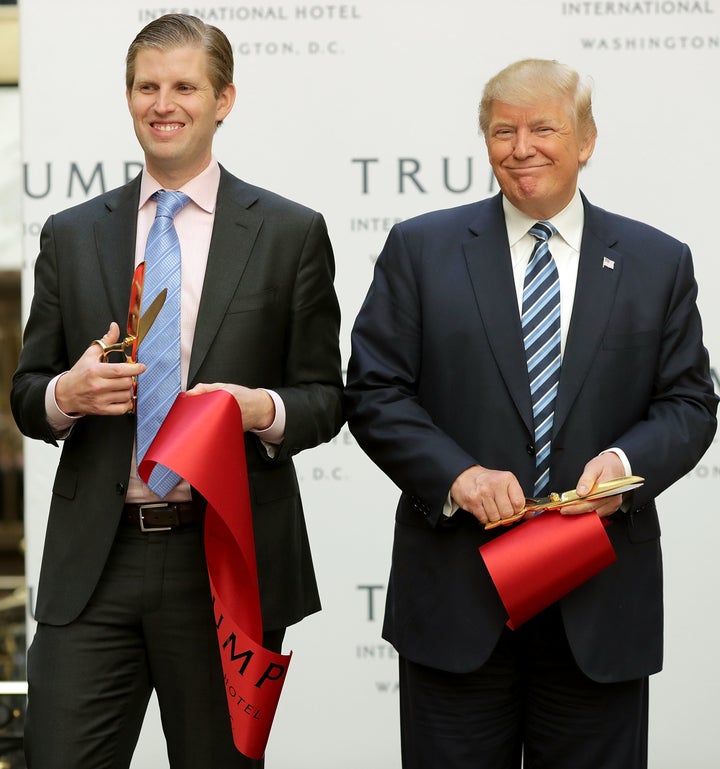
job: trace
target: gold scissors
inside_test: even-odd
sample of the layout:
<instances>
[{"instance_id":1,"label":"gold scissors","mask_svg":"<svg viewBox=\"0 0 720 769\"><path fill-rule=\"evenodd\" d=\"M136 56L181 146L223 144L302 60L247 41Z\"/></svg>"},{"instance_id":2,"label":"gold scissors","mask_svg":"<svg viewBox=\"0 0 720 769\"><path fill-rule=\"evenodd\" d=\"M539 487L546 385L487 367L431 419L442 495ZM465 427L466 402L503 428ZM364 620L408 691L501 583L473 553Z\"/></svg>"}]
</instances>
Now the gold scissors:
<instances>
[{"instance_id":1,"label":"gold scissors","mask_svg":"<svg viewBox=\"0 0 720 769\"><path fill-rule=\"evenodd\" d=\"M137 349L157 317L166 299L167 289L161 290L142 315L141 313L145 263L141 262L134 271L126 328L126 337L119 342L109 345L105 344L101 339L96 339L93 343L99 345L102 351L102 361L108 362L112 354L121 354L125 356L125 362L134 363L137 359ZM134 377L133 390L133 406L130 413L135 412L136 394L137 384Z\"/></svg>"},{"instance_id":2,"label":"gold scissors","mask_svg":"<svg viewBox=\"0 0 720 769\"><path fill-rule=\"evenodd\" d=\"M493 529L499 526L509 525L522 519L527 513L558 509L567 505L580 501L593 500L624 493L643 485L644 478L637 476L626 476L596 484L589 494L580 497L575 490L567 491L562 493L552 492L549 496L541 498L526 498L525 503L521 511L510 517L495 521L489 522L484 525L485 530Z\"/></svg>"}]
</instances>

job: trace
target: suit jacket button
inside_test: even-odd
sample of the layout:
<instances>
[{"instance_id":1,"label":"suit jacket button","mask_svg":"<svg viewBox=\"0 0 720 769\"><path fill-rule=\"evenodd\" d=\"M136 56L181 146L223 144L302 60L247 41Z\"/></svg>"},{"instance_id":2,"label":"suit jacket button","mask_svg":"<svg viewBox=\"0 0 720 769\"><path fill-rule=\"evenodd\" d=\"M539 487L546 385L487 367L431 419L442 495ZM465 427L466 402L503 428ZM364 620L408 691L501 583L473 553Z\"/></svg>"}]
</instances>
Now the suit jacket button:
<instances>
[{"instance_id":1,"label":"suit jacket button","mask_svg":"<svg viewBox=\"0 0 720 769\"><path fill-rule=\"evenodd\" d=\"M535 447L533 443L528 443L526 447L526 448L527 453L531 456L535 454Z\"/></svg>"}]
</instances>

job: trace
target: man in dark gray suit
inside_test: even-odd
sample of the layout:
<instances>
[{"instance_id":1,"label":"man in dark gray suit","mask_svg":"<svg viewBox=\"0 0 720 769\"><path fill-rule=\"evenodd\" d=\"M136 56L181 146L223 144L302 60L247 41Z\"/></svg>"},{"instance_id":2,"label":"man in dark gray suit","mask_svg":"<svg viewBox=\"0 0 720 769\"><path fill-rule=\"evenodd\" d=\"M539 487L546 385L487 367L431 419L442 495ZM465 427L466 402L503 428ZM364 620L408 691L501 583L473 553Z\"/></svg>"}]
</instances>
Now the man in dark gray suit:
<instances>
[{"instance_id":1,"label":"man in dark gray suit","mask_svg":"<svg viewBox=\"0 0 720 769\"><path fill-rule=\"evenodd\" d=\"M127 185L49 218L43 230L35 277L35 291L12 393L12 409L23 434L63 447L53 491L35 613L39 625L28 658L29 699L26 736L28 766L37 769L128 767L152 689L157 693L172 768L259 766L240 755L233 746L203 548L203 504L183 480L161 500L138 478L135 455L136 417L131 412L134 378L142 379L153 363L106 363L93 340L106 330L103 345L115 343L125 323L135 265L142 261L159 189L182 190L191 200L174 219L182 254L181 388L197 393L223 388L235 396L243 415L265 646L279 652L286 627L320 608L319 600L292 455L334 437L342 423L338 304L333 286L334 260L324 221L318 213L237 179L220 166L212 155L213 135L234 104L233 52L224 33L188 15L167 15L147 25L130 46L127 58L127 102L146 161L142 174Z\"/></svg>"},{"instance_id":2,"label":"man in dark gray suit","mask_svg":"<svg viewBox=\"0 0 720 769\"><path fill-rule=\"evenodd\" d=\"M394 227L377 262L373 283L354 326L347 387L348 423L361 446L402 491L396 513L395 536L383 634L399 651L403 767L407 769L519 769L522 759L525 769L641 769L647 762L647 678L662 666L662 586L660 532L654 498L691 469L710 444L716 428L716 405L696 302L697 291L689 248L663 232L592 206L577 188L578 172L592 154L596 136L589 86L571 68L552 61L528 60L507 67L486 85L480 109L480 125L502 193L494 198L414 218ZM575 489L584 497L596 483L631 474L645 477L645 485L626 495L577 503L561 511L569 516L594 510L604 518L618 561L514 632L504 626L507 616L477 549L505 530L483 527L518 514L543 479L546 492ZM535 311L524 300L535 288L532 280L525 284L526 267L540 251L541 229L557 268L547 294L558 285L557 347L537 377L528 373L536 359L526 360L525 328ZM532 407L531 389L557 372L552 422Z\"/></svg>"}]
</instances>

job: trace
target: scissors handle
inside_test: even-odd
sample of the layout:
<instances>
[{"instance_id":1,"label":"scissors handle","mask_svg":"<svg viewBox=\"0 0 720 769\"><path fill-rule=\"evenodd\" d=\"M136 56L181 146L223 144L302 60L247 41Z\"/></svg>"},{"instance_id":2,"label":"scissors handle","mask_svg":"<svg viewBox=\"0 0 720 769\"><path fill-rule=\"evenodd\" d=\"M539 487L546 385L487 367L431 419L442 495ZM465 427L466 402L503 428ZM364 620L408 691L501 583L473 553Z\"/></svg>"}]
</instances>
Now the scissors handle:
<instances>
[{"instance_id":1,"label":"scissors handle","mask_svg":"<svg viewBox=\"0 0 720 769\"><path fill-rule=\"evenodd\" d=\"M105 344L102 339L93 340L93 344L97 344L101 349L101 354L103 362L108 362L110 355L117 353L124 354L128 363L134 362L132 356L133 347L135 342L135 336L128 336L124 339L116 343L109 345ZM128 355L128 347L132 354Z\"/></svg>"}]
</instances>

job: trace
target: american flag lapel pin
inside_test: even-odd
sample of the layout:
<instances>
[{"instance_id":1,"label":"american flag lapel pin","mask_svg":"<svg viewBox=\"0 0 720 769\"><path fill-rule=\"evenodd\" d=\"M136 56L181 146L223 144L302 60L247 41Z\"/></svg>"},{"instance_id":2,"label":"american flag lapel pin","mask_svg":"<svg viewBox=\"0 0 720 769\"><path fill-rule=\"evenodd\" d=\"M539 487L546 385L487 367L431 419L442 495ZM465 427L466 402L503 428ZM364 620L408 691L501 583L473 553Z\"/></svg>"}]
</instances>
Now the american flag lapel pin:
<instances>
[{"instance_id":1,"label":"american flag lapel pin","mask_svg":"<svg viewBox=\"0 0 720 769\"><path fill-rule=\"evenodd\" d=\"M603 268L607 268L613 270L615 265L615 261L604 255L603 259L603 265L602 263Z\"/></svg>"}]
</instances>

